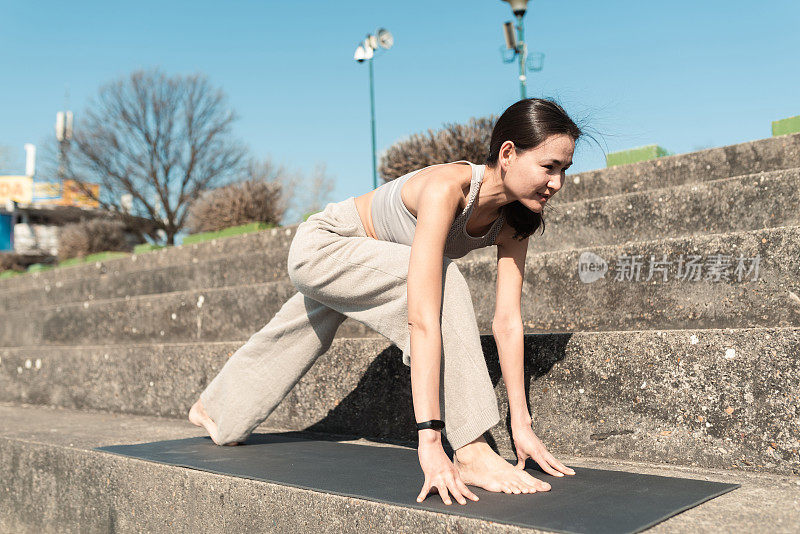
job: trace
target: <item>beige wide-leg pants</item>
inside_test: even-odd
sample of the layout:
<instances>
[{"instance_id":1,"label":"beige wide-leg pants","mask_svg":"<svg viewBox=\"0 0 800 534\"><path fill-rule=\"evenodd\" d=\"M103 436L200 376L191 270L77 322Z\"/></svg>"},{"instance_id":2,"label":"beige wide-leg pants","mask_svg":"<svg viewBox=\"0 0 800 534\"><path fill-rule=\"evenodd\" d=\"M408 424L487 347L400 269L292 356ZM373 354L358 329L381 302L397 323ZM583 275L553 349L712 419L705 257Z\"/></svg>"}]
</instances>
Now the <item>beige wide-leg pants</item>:
<instances>
[{"instance_id":1,"label":"beige wide-leg pants","mask_svg":"<svg viewBox=\"0 0 800 534\"><path fill-rule=\"evenodd\" d=\"M299 292L290 298L266 325L233 354L199 397L207 413L218 426L220 443L243 441L275 408L318 358L329 349L339 326L347 317L351 317L383 335L403 351L403 362L410 367L410 334L407 321L407 278L411 246L368 237L357 212L354 196L340 202L327 204L323 211L313 214L299 226L288 253L288 276ZM443 265L441 321L442 345L439 398L441 419L445 422L444 436L455 450L472 441L499 422L500 418L497 401L485 361L469 288L457 265L445 256Z\"/></svg>"}]
</instances>

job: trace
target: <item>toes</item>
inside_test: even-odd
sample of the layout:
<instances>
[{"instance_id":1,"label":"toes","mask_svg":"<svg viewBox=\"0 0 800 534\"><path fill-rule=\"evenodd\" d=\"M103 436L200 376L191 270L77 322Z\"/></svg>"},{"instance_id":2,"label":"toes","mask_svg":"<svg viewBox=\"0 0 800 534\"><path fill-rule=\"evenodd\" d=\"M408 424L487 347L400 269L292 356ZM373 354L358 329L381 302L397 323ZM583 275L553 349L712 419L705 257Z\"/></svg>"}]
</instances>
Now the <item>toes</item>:
<instances>
[{"instance_id":1,"label":"toes","mask_svg":"<svg viewBox=\"0 0 800 534\"><path fill-rule=\"evenodd\" d=\"M525 484L533 487L539 491L549 491L551 488L550 484L535 478L527 472L519 472Z\"/></svg>"}]
</instances>

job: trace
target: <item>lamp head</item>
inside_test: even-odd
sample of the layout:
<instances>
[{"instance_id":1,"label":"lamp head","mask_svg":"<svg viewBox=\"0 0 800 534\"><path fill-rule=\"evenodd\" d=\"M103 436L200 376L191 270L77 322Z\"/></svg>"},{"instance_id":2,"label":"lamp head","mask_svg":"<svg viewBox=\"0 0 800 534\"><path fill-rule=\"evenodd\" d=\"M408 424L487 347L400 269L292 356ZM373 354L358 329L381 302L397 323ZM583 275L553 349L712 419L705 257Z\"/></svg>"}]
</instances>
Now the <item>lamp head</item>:
<instances>
[{"instance_id":1,"label":"lamp head","mask_svg":"<svg viewBox=\"0 0 800 534\"><path fill-rule=\"evenodd\" d=\"M519 16L523 16L525 14L527 5L529 0L502 0L509 3L515 15Z\"/></svg>"}]
</instances>

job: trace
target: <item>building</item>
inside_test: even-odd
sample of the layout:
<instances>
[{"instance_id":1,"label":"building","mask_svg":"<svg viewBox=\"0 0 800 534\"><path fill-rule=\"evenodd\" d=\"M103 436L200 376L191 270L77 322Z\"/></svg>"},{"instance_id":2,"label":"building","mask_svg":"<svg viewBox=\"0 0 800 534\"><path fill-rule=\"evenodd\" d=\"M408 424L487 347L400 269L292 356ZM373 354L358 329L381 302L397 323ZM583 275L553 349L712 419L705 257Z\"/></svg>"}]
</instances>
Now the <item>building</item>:
<instances>
[{"instance_id":1,"label":"building","mask_svg":"<svg viewBox=\"0 0 800 534\"><path fill-rule=\"evenodd\" d=\"M109 218L115 215L99 207L99 203L82 193L77 183L71 180L64 180L63 185L57 182L38 182L31 176L0 176L0 253L14 253L22 256L23 264L54 262L58 252L58 242L59 228L67 224L95 218ZM142 233L153 235L157 229L151 220L127 215L125 222L132 247L141 241L138 236ZM89 184L94 195L99 197L99 184Z\"/></svg>"}]
</instances>

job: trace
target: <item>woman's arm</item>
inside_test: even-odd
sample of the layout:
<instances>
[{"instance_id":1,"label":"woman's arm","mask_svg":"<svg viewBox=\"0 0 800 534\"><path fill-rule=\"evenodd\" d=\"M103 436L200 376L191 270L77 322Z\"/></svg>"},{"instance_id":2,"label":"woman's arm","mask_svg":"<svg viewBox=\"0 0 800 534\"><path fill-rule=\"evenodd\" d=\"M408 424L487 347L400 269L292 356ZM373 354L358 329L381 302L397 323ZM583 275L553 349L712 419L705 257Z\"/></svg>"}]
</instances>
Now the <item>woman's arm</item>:
<instances>
[{"instance_id":1,"label":"woman's arm","mask_svg":"<svg viewBox=\"0 0 800 534\"><path fill-rule=\"evenodd\" d=\"M461 198L461 191L456 182L437 175L428 177L417 202L417 221L410 258L407 284L408 322L410 330L411 360L411 380L414 411L417 422L440 418L439 386L442 344L440 320L440 312L442 301L442 282L445 240ZM421 503L432 488L436 487L444 502L450 505L449 492L461 504L467 504L464 495L475 501L479 499L466 485L452 462L444 451L439 430L425 429L419 431L418 457L426 479L416 500Z\"/></svg>"},{"instance_id":2,"label":"woman's arm","mask_svg":"<svg viewBox=\"0 0 800 534\"><path fill-rule=\"evenodd\" d=\"M504 227L497 239L497 280L495 312L492 323L492 330L498 349L501 370L508 394L510 415L512 426L530 426L531 420L527 402L524 381L524 358L523 325L521 317L521 300L525 261L528 245L528 238L520 241L510 237L514 230L510 227Z\"/></svg>"},{"instance_id":3,"label":"woman's arm","mask_svg":"<svg viewBox=\"0 0 800 534\"><path fill-rule=\"evenodd\" d=\"M509 327L505 330L498 330L493 327L493 335L498 348L499 358L503 379L507 389L511 422L512 426L530 426L532 419L528 407L524 383L523 362L524 358L523 341L524 337L521 323L519 326Z\"/></svg>"},{"instance_id":4,"label":"woman's arm","mask_svg":"<svg viewBox=\"0 0 800 534\"><path fill-rule=\"evenodd\" d=\"M461 196L457 183L442 174L431 174L420 191L417 203L417 222L410 257L407 285L408 323L410 331L412 396L416 420L420 422L440 418L439 400L440 370L442 345L440 319L442 296L443 257L446 238L455 216ZM420 439L441 440L441 432L431 429L420 430Z\"/></svg>"},{"instance_id":5,"label":"woman's arm","mask_svg":"<svg viewBox=\"0 0 800 534\"><path fill-rule=\"evenodd\" d=\"M492 325L493 334L498 348L501 369L508 393L512 435L518 462L516 467L524 469L526 458L530 457L539 464L545 472L555 476L574 475L574 471L555 459L532 430L532 420L527 406L524 378L524 356L523 329L520 306L525 262L528 244L527 238L519 242L509 237L513 230L504 228L498 237L498 263L496 307Z\"/></svg>"}]
</instances>

